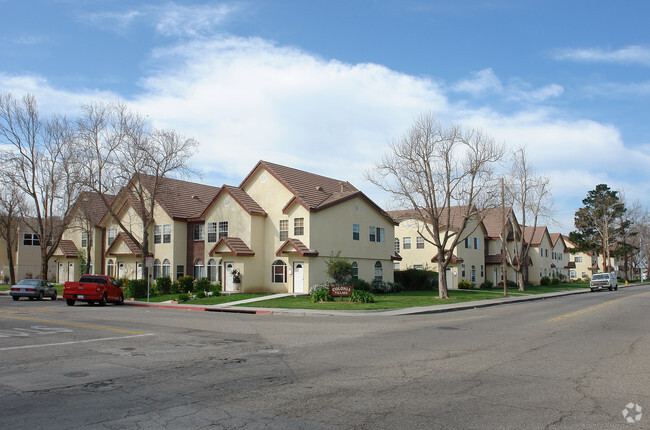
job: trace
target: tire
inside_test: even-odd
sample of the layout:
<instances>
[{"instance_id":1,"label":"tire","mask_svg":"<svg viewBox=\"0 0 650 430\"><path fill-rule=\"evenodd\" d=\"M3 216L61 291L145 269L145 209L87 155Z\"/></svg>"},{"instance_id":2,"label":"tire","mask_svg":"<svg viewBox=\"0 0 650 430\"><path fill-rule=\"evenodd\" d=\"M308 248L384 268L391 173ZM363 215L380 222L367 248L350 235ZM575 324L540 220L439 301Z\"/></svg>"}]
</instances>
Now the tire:
<instances>
[{"instance_id":1,"label":"tire","mask_svg":"<svg viewBox=\"0 0 650 430\"><path fill-rule=\"evenodd\" d=\"M616 290L618 290L618 285L615 285L614 290L618 291Z\"/></svg>"},{"instance_id":2,"label":"tire","mask_svg":"<svg viewBox=\"0 0 650 430\"><path fill-rule=\"evenodd\" d=\"M613 287L610 285L608 288L609 291L613 291Z\"/></svg>"},{"instance_id":3,"label":"tire","mask_svg":"<svg viewBox=\"0 0 650 430\"><path fill-rule=\"evenodd\" d=\"M71 299L66 299L66 304L69 306L74 306L75 302L75 300Z\"/></svg>"},{"instance_id":4,"label":"tire","mask_svg":"<svg viewBox=\"0 0 650 430\"><path fill-rule=\"evenodd\" d=\"M591 291L591 292L595 292L596 290L592 288Z\"/></svg>"},{"instance_id":5,"label":"tire","mask_svg":"<svg viewBox=\"0 0 650 430\"><path fill-rule=\"evenodd\" d=\"M43 299L43 292L41 291L39 291L39 294L37 299L38 301L42 301Z\"/></svg>"},{"instance_id":6,"label":"tire","mask_svg":"<svg viewBox=\"0 0 650 430\"><path fill-rule=\"evenodd\" d=\"M52 296L51 295L51 300L54 301L57 299L57 293L56 290Z\"/></svg>"},{"instance_id":7,"label":"tire","mask_svg":"<svg viewBox=\"0 0 650 430\"><path fill-rule=\"evenodd\" d=\"M12 296L12 297L14 301L18 301L19 299L19 297L17 296Z\"/></svg>"},{"instance_id":8,"label":"tire","mask_svg":"<svg viewBox=\"0 0 650 430\"><path fill-rule=\"evenodd\" d=\"M124 299L123 295L120 295L119 299L118 300L115 304L118 305L123 305L124 303Z\"/></svg>"},{"instance_id":9,"label":"tire","mask_svg":"<svg viewBox=\"0 0 650 430\"><path fill-rule=\"evenodd\" d=\"M98 303L101 306L105 306L107 303L107 298L106 294L104 294L101 299Z\"/></svg>"}]
</instances>

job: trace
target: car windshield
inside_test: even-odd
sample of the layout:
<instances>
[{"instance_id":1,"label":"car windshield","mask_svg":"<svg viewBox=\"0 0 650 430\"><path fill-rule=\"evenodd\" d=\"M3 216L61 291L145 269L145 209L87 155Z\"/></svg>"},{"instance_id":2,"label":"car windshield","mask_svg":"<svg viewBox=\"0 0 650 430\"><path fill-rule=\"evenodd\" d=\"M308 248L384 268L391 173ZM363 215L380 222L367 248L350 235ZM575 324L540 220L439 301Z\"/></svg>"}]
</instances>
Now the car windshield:
<instances>
[{"instance_id":1,"label":"car windshield","mask_svg":"<svg viewBox=\"0 0 650 430\"><path fill-rule=\"evenodd\" d=\"M40 281L35 279L24 279L19 282L18 285L39 285Z\"/></svg>"},{"instance_id":2,"label":"car windshield","mask_svg":"<svg viewBox=\"0 0 650 430\"><path fill-rule=\"evenodd\" d=\"M605 280L609 279L609 275L607 274L597 274L593 276L593 280Z\"/></svg>"}]
</instances>

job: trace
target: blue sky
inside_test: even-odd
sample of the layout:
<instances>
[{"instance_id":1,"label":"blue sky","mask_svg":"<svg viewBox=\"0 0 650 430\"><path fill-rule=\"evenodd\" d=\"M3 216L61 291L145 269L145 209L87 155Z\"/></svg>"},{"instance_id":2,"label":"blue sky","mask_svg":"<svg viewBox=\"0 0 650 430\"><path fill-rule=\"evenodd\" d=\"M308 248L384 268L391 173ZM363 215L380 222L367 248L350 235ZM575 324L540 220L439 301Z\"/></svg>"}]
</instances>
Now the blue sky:
<instances>
[{"instance_id":1,"label":"blue sky","mask_svg":"<svg viewBox=\"0 0 650 430\"><path fill-rule=\"evenodd\" d=\"M201 142L193 164L204 173L204 183L237 185L259 158L350 181L386 208L390 201L361 176L384 153L388 142L400 137L419 113L435 112L441 120L481 128L509 147L526 145L539 174L551 177L558 225L550 225L551 231L571 231L573 215L588 191L601 182L624 191L627 199L644 201L650 190L650 125L646 117L650 107L650 34L647 30L650 2L633 0L624 2L480 0L432 1L341 1L143 2L103 0L0 1L0 91L36 95L41 111L77 115L80 105L99 99L124 101L162 127L170 127Z\"/></svg>"}]
</instances>

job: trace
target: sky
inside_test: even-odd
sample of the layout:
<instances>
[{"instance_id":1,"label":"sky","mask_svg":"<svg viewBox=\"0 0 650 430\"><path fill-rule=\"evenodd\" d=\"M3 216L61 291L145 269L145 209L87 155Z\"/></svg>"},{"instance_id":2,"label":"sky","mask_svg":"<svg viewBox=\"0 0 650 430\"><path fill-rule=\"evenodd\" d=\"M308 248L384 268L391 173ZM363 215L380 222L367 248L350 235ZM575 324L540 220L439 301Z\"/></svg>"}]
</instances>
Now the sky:
<instances>
[{"instance_id":1,"label":"sky","mask_svg":"<svg viewBox=\"0 0 650 430\"><path fill-rule=\"evenodd\" d=\"M21 97L28 93L36 96L41 114L58 113L74 118L82 105L100 100L123 101L158 127L171 129L200 143L191 165L203 175L197 181L214 185L238 185L260 159L351 182L381 206L391 210L391 199L363 177L388 149L388 144L402 137L419 114L433 113L444 123L480 129L510 150L524 145L538 175L550 177L555 208L549 230L566 233L574 229L572 217L589 191L602 182L624 193L626 200L645 204L650 187L650 36L647 26L650 2L639 0L616 2L533 0L409 0L249 1L0 0L0 90Z\"/></svg>"}]
</instances>

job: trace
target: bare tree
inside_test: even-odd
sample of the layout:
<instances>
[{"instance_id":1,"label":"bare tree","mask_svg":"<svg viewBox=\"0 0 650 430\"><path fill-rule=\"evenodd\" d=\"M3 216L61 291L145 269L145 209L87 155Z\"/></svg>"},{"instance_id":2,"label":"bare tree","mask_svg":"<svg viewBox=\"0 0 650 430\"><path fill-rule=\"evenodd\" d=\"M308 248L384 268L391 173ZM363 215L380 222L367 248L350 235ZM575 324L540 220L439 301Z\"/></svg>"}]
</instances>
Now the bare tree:
<instances>
[{"instance_id":1,"label":"bare tree","mask_svg":"<svg viewBox=\"0 0 650 430\"><path fill-rule=\"evenodd\" d=\"M639 278L643 281L644 272L650 270L650 214L647 209L641 209L637 216L632 229L637 234L632 239L632 244L635 248L636 252L632 254L632 265L639 274Z\"/></svg>"},{"instance_id":2,"label":"bare tree","mask_svg":"<svg viewBox=\"0 0 650 430\"><path fill-rule=\"evenodd\" d=\"M26 196L24 220L31 229L39 235L41 254L41 277L46 280L49 259L58 245L67 222L67 216L80 190L79 177L74 160L78 158L75 152L73 128L66 118L55 116L47 120L42 120L39 115L36 99L31 95L26 95L19 102L10 93L0 94L0 140L7 147L1 151L4 162L6 178Z\"/></svg>"},{"instance_id":3,"label":"bare tree","mask_svg":"<svg viewBox=\"0 0 650 430\"><path fill-rule=\"evenodd\" d=\"M148 276L145 260L149 253L149 231L154 222L154 212L157 200L161 192L161 181L171 175L190 173L188 162L197 145L195 140L183 137L174 131L152 129L142 116L129 110L124 104L96 103L82 107L82 115L77 124L80 149L90 157L83 164L86 187L99 195L112 218L130 239L140 246L145 276ZM119 191L127 200L142 221L141 236L137 235L122 223L113 205L112 196Z\"/></svg>"},{"instance_id":4,"label":"bare tree","mask_svg":"<svg viewBox=\"0 0 650 430\"><path fill-rule=\"evenodd\" d=\"M495 143L493 139L479 129L468 129L455 125L444 127L434 114L420 115L403 138L389 145L389 150L366 176L368 180L393 196L397 204L412 209L421 226L420 235L435 247L439 278L439 298L449 298L445 273L454 256L452 250L475 230L467 228L471 220L475 220L477 226L485 215L485 209L496 204L497 190L496 183L493 179L493 172L497 162L503 157L504 151L502 146Z\"/></svg>"},{"instance_id":5,"label":"bare tree","mask_svg":"<svg viewBox=\"0 0 650 430\"><path fill-rule=\"evenodd\" d=\"M528 257L531 241L526 238L526 227L532 227L532 232L536 230L540 218L550 217L552 209L552 198L550 190L550 178L536 175L535 171L528 158L525 147L521 147L514 150L511 155L511 166L509 175L506 181L506 200L520 220L519 225L514 217L508 217L506 231L501 232L501 240L505 250L507 262L517 274L517 281L520 291L524 291L527 278ZM514 237L514 248L512 252L505 245L510 232Z\"/></svg>"},{"instance_id":6,"label":"bare tree","mask_svg":"<svg viewBox=\"0 0 650 430\"><path fill-rule=\"evenodd\" d=\"M23 193L10 183L5 183L0 193L0 237L5 241L9 272L9 278L12 285L16 283L15 269L15 265L13 252L17 245L18 236L17 232L21 212L24 205Z\"/></svg>"}]
</instances>

